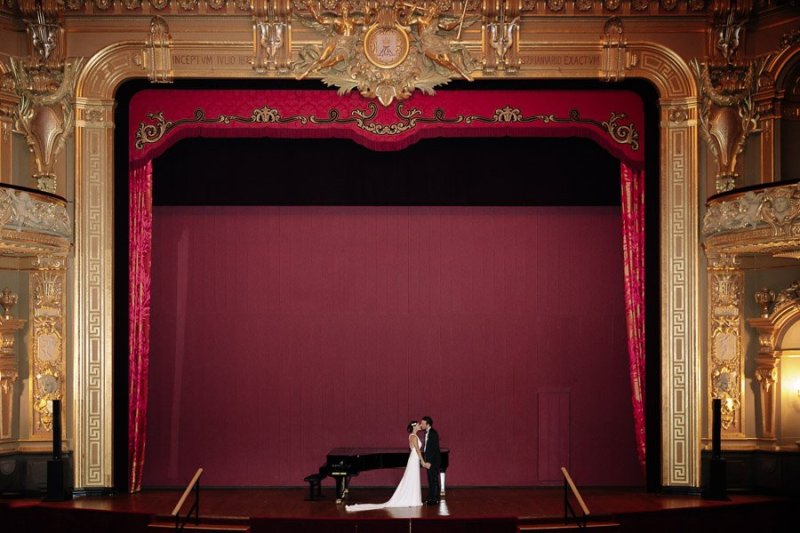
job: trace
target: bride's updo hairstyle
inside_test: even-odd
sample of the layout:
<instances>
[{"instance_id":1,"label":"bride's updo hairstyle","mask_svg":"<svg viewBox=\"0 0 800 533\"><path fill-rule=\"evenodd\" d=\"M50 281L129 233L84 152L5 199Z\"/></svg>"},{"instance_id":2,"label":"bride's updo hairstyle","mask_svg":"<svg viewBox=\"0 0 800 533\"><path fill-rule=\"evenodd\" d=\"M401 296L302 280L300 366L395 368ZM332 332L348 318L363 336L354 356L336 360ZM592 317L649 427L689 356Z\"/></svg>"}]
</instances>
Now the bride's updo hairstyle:
<instances>
[{"instance_id":1,"label":"bride's updo hairstyle","mask_svg":"<svg viewBox=\"0 0 800 533\"><path fill-rule=\"evenodd\" d=\"M407 428L407 432L410 433L414 430L412 429L417 426L417 422L416 421L412 421L408 424Z\"/></svg>"}]
</instances>

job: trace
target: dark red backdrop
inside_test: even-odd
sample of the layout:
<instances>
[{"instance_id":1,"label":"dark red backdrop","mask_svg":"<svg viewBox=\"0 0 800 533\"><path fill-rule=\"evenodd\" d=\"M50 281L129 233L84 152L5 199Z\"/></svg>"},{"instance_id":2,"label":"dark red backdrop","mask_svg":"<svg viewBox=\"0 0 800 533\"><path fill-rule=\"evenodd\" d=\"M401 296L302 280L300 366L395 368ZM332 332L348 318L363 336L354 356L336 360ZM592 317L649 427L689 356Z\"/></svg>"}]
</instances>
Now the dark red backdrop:
<instances>
[{"instance_id":1,"label":"dark red backdrop","mask_svg":"<svg viewBox=\"0 0 800 533\"><path fill-rule=\"evenodd\" d=\"M153 230L152 336L145 486L183 485L201 465L207 486L296 486L322 463L328 449L339 446L404 446L407 420L429 414L435 419L444 446L451 448L450 485L533 485L557 482L564 463L581 485L640 485L643 481L635 450L622 283L622 242L619 207L544 208L406 207L155 207ZM400 471L362 473L355 485L395 484Z\"/></svg>"}]
</instances>

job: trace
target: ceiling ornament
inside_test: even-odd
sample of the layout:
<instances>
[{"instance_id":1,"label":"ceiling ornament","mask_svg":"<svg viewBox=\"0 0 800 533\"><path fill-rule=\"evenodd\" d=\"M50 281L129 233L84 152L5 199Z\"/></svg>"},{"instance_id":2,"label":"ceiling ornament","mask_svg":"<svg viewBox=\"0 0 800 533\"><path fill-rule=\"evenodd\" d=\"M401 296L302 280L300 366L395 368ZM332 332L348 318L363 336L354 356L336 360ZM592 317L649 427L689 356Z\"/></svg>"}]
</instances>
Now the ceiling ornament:
<instances>
[{"instance_id":1,"label":"ceiling ornament","mask_svg":"<svg viewBox=\"0 0 800 533\"><path fill-rule=\"evenodd\" d=\"M466 8L459 14L445 14L437 2L410 3L399 0L383 0L375 7L366 7L363 12L354 10L350 1L344 0L334 7L326 8L321 3L308 0L296 6L295 14L300 21L322 35L323 45L307 45L301 50L293 68L298 80L318 73L326 85L337 87L340 96L356 89L366 98L376 98L386 107L396 100L408 99L415 90L434 95L434 88L448 83L453 77L472 81L471 73L478 65L460 39L463 29L477 21L477 17L466 17Z\"/></svg>"}]
</instances>

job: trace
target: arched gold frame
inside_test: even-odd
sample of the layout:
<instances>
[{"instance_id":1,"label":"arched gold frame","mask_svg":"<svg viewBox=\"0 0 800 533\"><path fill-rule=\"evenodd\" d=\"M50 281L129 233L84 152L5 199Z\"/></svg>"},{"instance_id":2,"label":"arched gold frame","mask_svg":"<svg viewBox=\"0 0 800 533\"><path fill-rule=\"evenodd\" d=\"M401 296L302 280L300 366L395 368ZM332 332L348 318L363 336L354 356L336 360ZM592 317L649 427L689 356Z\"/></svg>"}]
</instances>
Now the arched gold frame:
<instances>
[{"instance_id":1,"label":"arched gold frame","mask_svg":"<svg viewBox=\"0 0 800 533\"><path fill-rule=\"evenodd\" d=\"M113 43L90 57L78 80L76 90L76 240L74 298L74 386L75 488L93 489L113 486L112 467L112 433L113 231L113 127L114 91L124 80L146 77L143 40ZM698 319L698 154L696 86L686 63L671 49L649 42L629 42L626 49L639 59L625 74L649 80L656 86L660 97L660 198L662 385L662 485L681 487L700 486L700 410L703 403L700 394ZM220 54L250 54L251 42L223 42L173 41L171 55L213 51ZM521 79L555 77L598 79L602 76L596 65L564 72L523 65L517 77ZM180 63L172 66L175 79L220 77L219 73ZM558 50L577 55L601 56L602 46L598 43L559 43ZM256 76L250 69L224 72L228 78L247 78Z\"/></svg>"}]
</instances>

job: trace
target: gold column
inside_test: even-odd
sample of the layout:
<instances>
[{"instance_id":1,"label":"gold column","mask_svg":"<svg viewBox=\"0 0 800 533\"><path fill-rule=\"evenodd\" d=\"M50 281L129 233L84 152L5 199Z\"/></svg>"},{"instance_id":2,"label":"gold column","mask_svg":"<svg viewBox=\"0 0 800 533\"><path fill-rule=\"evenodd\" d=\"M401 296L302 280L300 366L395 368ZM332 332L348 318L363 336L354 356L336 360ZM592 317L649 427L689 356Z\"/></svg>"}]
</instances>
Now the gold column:
<instances>
[{"instance_id":1,"label":"gold column","mask_svg":"<svg viewBox=\"0 0 800 533\"><path fill-rule=\"evenodd\" d=\"M707 270L708 288L708 375L710 394L709 400L718 398L722 400L721 424L723 438L744 438L743 400L744 396L744 351L742 347L743 319L743 299L744 275L737 256L728 254L709 254Z\"/></svg>"},{"instance_id":2,"label":"gold column","mask_svg":"<svg viewBox=\"0 0 800 533\"><path fill-rule=\"evenodd\" d=\"M694 98L661 99L661 224L662 382L662 483L666 486L681 486L696 487L700 485L700 417L702 406L700 380L698 321L698 245L697 225L698 209L698 167L697 104ZM646 66L654 59L646 54L641 61Z\"/></svg>"}]
</instances>

